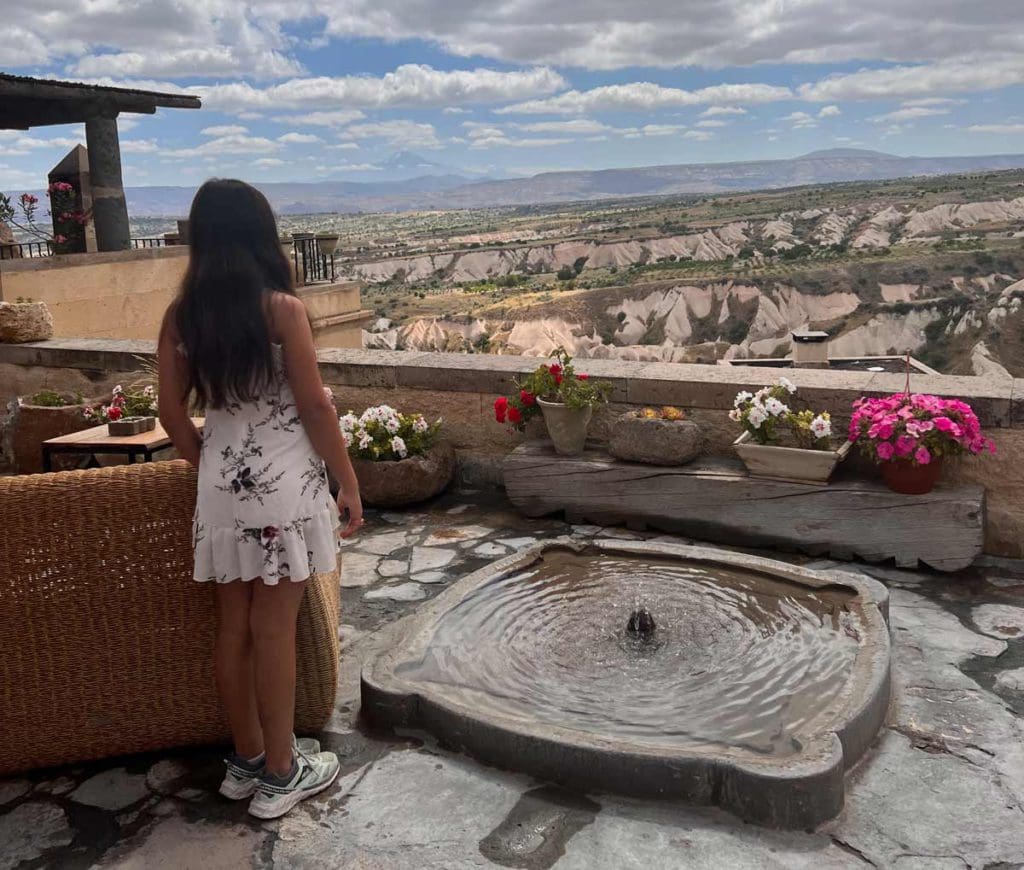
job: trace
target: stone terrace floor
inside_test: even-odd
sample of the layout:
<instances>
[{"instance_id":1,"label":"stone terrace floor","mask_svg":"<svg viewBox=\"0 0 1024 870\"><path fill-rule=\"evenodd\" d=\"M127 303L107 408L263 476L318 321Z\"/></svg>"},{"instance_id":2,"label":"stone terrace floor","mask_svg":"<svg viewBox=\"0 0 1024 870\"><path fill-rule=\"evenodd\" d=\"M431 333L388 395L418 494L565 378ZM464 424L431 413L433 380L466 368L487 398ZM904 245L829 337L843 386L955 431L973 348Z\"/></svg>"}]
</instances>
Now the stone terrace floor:
<instances>
[{"instance_id":1,"label":"stone terrace floor","mask_svg":"<svg viewBox=\"0 0 1024 870\"><path fill-rule=\"evenodd\" d=\"M370 735L357 723L359 664L368 653L387 646L389 625L458 577L537 538L563 535L653 537L521 518L497 495L449 494L425 510L374 515L361 540L347 548L342 611L342 680L335 714L321 740L342 758L343 771L336 786L276 822L260 823L214 793L221 771L219 752L203 749L110 760L0 781L0 868L359 868L363 870L424 870L428 868L503 867L590 870L597 868L899 868L903 869L1024 868L1024 575L1019 564L994 561L950 577L855 565L890 586L895 692L887 728L848 780L846 809L838 819L813 832L777 832L746 825L720 811L597 795L574 795L514 773L489 768L445 750L423 736Z\"/></svg>"}]
</instances>

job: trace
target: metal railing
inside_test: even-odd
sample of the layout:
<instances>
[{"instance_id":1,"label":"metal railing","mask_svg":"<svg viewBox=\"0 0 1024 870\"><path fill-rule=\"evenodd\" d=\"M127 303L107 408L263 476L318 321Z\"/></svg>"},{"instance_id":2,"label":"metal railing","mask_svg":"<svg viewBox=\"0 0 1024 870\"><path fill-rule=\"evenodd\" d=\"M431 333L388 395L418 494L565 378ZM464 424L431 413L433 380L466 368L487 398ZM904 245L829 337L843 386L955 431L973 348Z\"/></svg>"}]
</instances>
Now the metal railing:
<instances>
[{"instance_id":1,"label":"metal railing","mask_svg":"<svg viewBox=\"0 0 1024 870\"><path fill-rule=\"evenodd\" d=\"M0 245L0 260L9 260L27 258L47 257L53 255L53 248L51 243L47 241L37 241L39 242L9 243Z\"/></svg>"},{"instance_id":2,"label":"metal railing","mask_svg":"<svg viewBox=\"0 0 1024 870\"><path fill-rule=\"evenodd\" d=\"M148 237L144 238L133 238L130 240L132 249L157 248L167 246L167 240L162 237Z\"/></svg>"},{"instance_id":3,"label":"metal railing","mask_svg":"<svg viewBox=\"0 0 1024 870\"><path fill-rule=\"evenodd\" d=\"M333 253L325 253L315 237L296 234L293 238L293 261L298 282L303 285L316 283L331 282L335 281L335 266Z\"/></svg>"}]
</instances>

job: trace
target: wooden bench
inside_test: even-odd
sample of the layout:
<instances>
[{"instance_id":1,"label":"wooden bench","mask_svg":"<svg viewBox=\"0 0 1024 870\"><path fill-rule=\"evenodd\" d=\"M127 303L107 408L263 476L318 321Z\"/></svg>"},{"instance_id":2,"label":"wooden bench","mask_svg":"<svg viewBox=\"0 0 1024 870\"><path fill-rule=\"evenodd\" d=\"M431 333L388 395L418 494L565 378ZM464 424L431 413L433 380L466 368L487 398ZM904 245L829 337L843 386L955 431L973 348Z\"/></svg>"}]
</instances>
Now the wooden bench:
<instances>
[{"instance_id":1,"label":"wooden bench","mask_svg":"<svg viewBox=\"0 0 1024 870\"><path fill-rule=\"evenodd\" d=\"M841 476L826 487L749 478L738 461L708 458L682 467L661 467L617 461L599 449L589 449L579 457L559 457L547 441L530 441L518 447L504 465L504 482L509 499L524 515L536 517L563 512L568 521L641 530L651 528L724 544L794 550L814 555L873 562L893 559L898 567L915 568L919 562L943 572L966 569L983 550L986 494L980 486L940 486L928 495L911 496L894 493L878 482Z\"/></svg>"}]
</instances>

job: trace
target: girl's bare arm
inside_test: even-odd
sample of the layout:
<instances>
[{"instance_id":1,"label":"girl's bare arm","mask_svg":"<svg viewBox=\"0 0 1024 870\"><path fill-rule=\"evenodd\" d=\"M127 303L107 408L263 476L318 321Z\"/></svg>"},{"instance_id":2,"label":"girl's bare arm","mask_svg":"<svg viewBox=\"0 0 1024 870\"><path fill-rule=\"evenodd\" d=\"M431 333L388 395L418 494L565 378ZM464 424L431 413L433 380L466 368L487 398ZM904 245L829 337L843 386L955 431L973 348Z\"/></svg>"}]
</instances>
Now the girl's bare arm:
<instances>
[{"instance_id":1,"label":"girl's bare arm","mask_svg":"<svg viewBox=\"0 0 1024 870\"><path fill-rule=\"evenodd\" d=\"M158 345L158 400L160 421L181 457L198 467L201 447L201 437L188 413L188 380L185 356L178 350L180 340L174 323L173 308L169 308L164 317Z\"/></svg>"}]
</instances>

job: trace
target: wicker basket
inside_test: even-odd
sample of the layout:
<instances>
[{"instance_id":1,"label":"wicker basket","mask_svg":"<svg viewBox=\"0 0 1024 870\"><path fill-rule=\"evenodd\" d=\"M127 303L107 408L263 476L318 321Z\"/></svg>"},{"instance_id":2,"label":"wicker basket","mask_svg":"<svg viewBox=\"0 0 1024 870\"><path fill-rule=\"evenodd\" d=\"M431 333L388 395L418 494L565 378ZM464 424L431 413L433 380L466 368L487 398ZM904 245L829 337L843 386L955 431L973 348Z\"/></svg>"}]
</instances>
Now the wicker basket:
<instances>
[{"instance_id":1,"label":"wicker basket","mask_svg":"<svg viewBox=\"0 0 1024 870\"><path fill-rule=\"evenodd\" d=\"M195 502L196 474L186 462L177 461L0 479L0 740L0 775L38 767L183 745L225 742L229 733L216 694L212 666L215 621L212 585L192 581L191 519ZM322 575L309 582L299 618L296 729L302 733L321 729L333 711L338 670L339 587L337 575Z\"/></svg>"}]
</instances>

